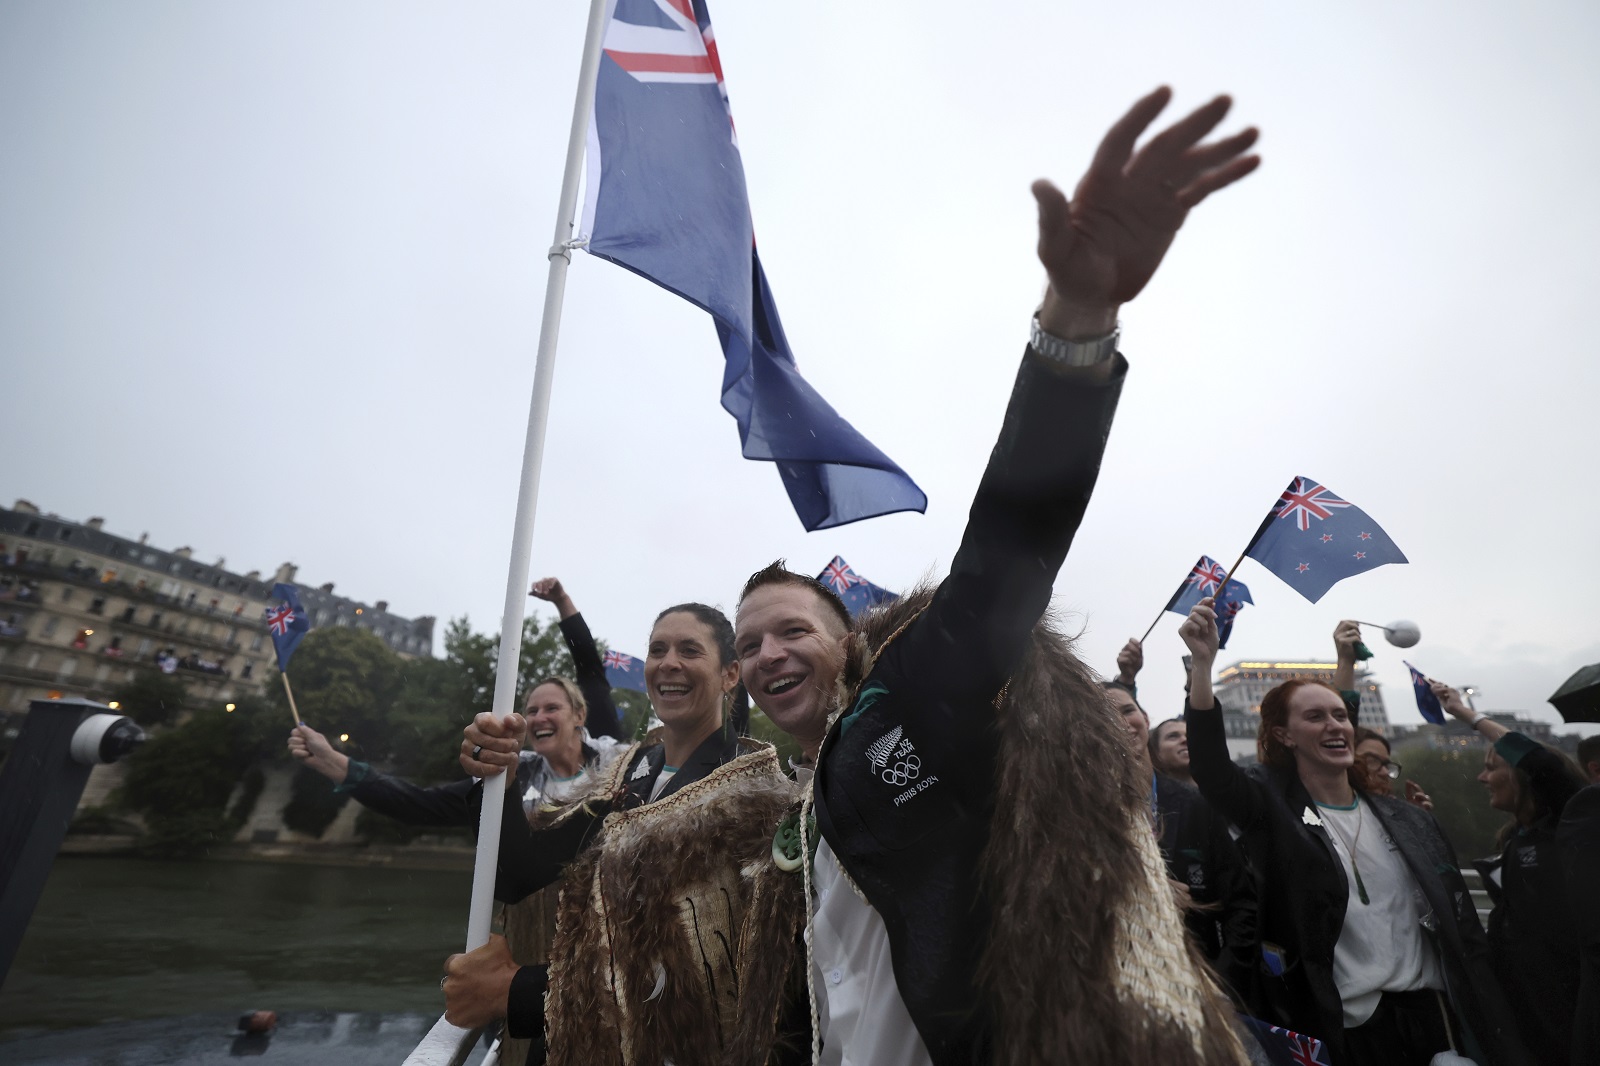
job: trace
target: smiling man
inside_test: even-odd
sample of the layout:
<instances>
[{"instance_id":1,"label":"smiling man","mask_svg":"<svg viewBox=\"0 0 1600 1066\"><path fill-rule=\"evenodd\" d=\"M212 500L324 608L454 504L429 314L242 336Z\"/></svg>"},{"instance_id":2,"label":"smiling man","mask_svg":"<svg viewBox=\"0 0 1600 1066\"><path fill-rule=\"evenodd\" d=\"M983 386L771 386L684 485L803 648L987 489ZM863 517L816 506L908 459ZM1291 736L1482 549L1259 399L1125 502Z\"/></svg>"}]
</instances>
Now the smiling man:
<instances>
[{"instance_id":1,"label":"smiling man","mask_svg":"<svg viewBox=\"0 0 1600 1066\"><path fill-rule=\"evenodd\" d=\"M841 603L817 583L774 564L752 576L741 596L734 640L743 679L757 705L816 761L811 796L795 822L800 843L786 864L804 875L814 1053L822 1062L906 1066L1001 1061L1225 1061L1239 1056L1207 981L1189 963L1143 808L1127 736L1064 639L1041 624L1057 574L1089 502L1127 365L1118 352L1117 310L1147 284L1192 206L1255 169L1254 129L1202 145L1230 108L1220 97L1136 148L1138 139L1171 97L1163 88L1139 101L1107 134L1071 200L1050 183L1038 181L1039 255L1050 280L1002 427L949 575L937 588L914 591L853 629ZM1046 724L1056 714L1075 729L1071 746ZM1085 787L1083 811L1062 810ZM1098 752L1100 773L1082 758Z\"/></svg>"}]
</instances>

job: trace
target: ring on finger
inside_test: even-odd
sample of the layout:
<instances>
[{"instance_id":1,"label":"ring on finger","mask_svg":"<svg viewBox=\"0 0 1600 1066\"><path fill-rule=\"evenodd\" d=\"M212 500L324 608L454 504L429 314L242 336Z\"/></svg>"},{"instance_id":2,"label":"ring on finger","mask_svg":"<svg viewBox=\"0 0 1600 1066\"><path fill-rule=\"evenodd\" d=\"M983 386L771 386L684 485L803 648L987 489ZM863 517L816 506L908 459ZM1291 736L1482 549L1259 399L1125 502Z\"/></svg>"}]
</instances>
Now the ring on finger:
<instances>
[{"instance_id":1,"label":"ring on finger","mask_svg":"<svg viewBox=\"0 0 1600 1066\"><path fill-rule=\"evenodd\" d=\"M446 983L448 979L448 975L444 976L441 976L440 983L440 990L442 991L445 989Z\"/></svg>"},{"instance_id":2,"label":"ring on finger","mask_svg":"<svg viewBox=\"0 0 1600 1066\"><path fill-rule=\"evenodd\" d=\"M484 749L482 745L475 745L471 752L471 758L476 761L479 760Z\"/></svg>"}]
</instances>

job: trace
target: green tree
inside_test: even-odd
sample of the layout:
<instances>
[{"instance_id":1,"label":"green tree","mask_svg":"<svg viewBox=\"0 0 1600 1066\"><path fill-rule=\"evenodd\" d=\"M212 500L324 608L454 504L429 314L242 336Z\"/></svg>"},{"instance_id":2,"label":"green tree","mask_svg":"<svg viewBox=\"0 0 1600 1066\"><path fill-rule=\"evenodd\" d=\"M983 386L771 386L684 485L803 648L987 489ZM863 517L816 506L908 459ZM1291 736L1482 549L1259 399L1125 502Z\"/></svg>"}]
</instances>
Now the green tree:
<instances>
[{"instance_id":1,"label":"green tree","mask_svg":"<svg viewBox=\"0 0 1600 1066\"><path fill-rule=\"evenodd\" d=\"M292 658L290 676L299 712L305 722L331 738L348 735L347 749L353 755L372 762L386 761L392 753L387 718L401 687L405 663L377 636L365 630L341 627L313 630L301 643ZM288 702L281 685L270 686L273 703L280 708L285 722L290 722Z\"/></svg>"},{"instance_id":2,"label":"green tree","mask_svg":"<svg viewBox=\"0 0 1600 1066\"><path fill-rule=\"evenodd\" d=\"M133 678L115 689L111 698L119 704L119 710L143 726L149 727L167 725L177 720L185 706L188 697L184 685L175 677L154 670L140 669Z\"/></svg>"},{"instance_id":3,"label":"green tree","mask_svg":"<svg viewBox=\"0 0 1600 1066\"><path fill-rule=\"evenodd\" d=\"M190 855L229 840L246 819L260 790L259 779L252 790L247 779L240 801L231 812L226 806L237 785L273 747L272 707L263 700L249 699L239 702L232 713L217 709L200 710L179 726L158 732L129 758L127 776L121 789L122 803L144 816L148 830L143 846L159 855ZM281 730L275 743L281 744Z\"/></svg>"},{"instance_id":4,"label":"green tree","mask_svg":"<svg viewBox=\"0 0 1600 1066\"><path fill-rule=\"evenodd\" d=\"M1395 751L1394 758L1404 766L1404 778L1416 781L1429 795L1434 805L1434 815L1463 863L1496 853L1495 836L1509 816L1490 807L1486 790L1474 779L1483 766L1483 746L1477 745L1465 748L1431 749L1424 745L1404 745Z\"/></svg>"}]
</instances>

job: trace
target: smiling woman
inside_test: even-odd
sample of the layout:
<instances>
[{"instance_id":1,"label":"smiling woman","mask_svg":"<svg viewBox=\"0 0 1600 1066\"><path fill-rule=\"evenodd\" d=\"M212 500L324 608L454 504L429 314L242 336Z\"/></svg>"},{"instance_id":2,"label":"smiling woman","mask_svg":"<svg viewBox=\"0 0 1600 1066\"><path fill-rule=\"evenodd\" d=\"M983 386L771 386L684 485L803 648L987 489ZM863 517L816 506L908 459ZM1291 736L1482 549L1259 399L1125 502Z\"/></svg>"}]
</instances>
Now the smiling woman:
<instances>
[{"instance_id":1,"label":"smiling woman","mask_svg":"<svg viewBox=\"0 0 1600 1066\"><path fill-rule=\"evenodd\" d=\"M1320 682L1293 679L1270 690L1262 700L1257 746L1260 765L1247 771L1232 763L1210 680L1219 640L1210 598L1200 600L1179 632L1193 656L1187 712L1190 769L1202 796L1244 833L1241 838L1261 875L1262 992L1289 1028L1328 1042L1333 1062L1421 1062L1449 1048L1493 1064L1525 1061L1503 991L1487 962L1485 937L1451 847L1429 814L1394 797L1365 792L1355 753L1355 724L1340 692Z\"/></svg>"},{"instance_id":2,"label":"smiling woman","mask_svg":"<svg viewBox=\"0 0 1600 1066\"><path fill-rule=\"evenodd\" d=\"M561 883L558 929L547 966L522 964L498 936L473 953L451 957L446 967L447 1018L469 1028L503 1016L512 1039L533 1039L529 1062L548 1048L551 1061L702 1061L705 1048L726 1046L738 1021L736 991L748 975L740 933L753 902L744 871L771 851L772 833L794 793L771 746L743 737L734 711L739 679L732 626L719 610L687 602L662 610L652 627L644 669L648 694L661 726L561 802L542 805L529 820L509 799L502 823L495 897L509 903L551 884ZM471 773L494 772L520 747L524 722L480 716L466 734L476 758L463 762ZM659 1024L661 1011L671 1011L672 1026ZM528 721L535 726L547 720L536 713Z\"/></svg>"}]
</instances>

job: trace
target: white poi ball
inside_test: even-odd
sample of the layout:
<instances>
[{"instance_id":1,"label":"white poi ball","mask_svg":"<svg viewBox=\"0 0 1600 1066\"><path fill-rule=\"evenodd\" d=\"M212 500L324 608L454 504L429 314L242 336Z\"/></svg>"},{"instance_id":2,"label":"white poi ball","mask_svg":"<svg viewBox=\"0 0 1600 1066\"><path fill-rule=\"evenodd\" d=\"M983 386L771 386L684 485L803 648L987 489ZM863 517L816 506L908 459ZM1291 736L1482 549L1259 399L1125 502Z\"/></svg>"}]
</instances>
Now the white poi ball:
<instances>
[{"instance_id":1,"label":"white poi ball","mask_svg":"<svg viewBox=\"0 0 1600 1066\"><path fill-rule=\"evenodd\" d=\"M1417 644L1420 639L1420 629L1414 622L1403 620L1390 623L1384 630L1387 641L1396 647L1408 648Z\"/></svg>"}]
</instances>

